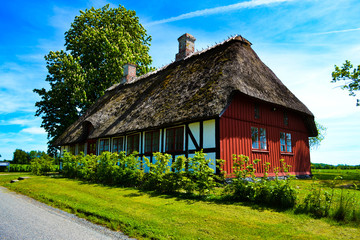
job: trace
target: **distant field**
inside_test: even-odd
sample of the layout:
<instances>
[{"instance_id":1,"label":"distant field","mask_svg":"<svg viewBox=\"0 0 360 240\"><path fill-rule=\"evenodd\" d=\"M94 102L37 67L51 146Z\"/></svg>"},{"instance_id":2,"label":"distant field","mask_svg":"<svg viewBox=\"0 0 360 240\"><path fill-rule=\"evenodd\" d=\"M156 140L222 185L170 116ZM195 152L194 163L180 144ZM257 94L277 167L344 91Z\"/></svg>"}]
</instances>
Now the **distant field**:
<instances>
[{"instance_id":1,"label":"distant field","mask_svg":"<svg viewBox=\"0 0 360 240\"><path fill-rule=\"evenodd\" d=\"M335 177L340 176L345 180L356 180L360 181L360 169L349 170L333 169L311 169L313 176L320 180L333 180Z\"/></svg>"},{"instance_id":2,"label":"distant field","mask_svg":"<svg viewBox=\"0 0 360 240\"><path fill-rule=\"evenodd\" d=\"M12 190L29 196L53 206L76 214L89 220L116 230L120 230L129 235L141 239L305 239L360 239L360 227L353 224L342 225L329 219L314 219L306 215L297 215L291 210L280 212L267 208L239 203L217 203L219 202L179 198L175 196L161 195L149 192L143 192L135 189L104 186L96 184L90 184L68 179L32 176L28 179L10 185L9 180L25 175L20 173L10 175L0 174L0 184ZM308 190L313 182L312 180L298 180L293 182L300 193L301 198ZM360 191L350 190L358 194Z\"/></svg>"}]
</instances>

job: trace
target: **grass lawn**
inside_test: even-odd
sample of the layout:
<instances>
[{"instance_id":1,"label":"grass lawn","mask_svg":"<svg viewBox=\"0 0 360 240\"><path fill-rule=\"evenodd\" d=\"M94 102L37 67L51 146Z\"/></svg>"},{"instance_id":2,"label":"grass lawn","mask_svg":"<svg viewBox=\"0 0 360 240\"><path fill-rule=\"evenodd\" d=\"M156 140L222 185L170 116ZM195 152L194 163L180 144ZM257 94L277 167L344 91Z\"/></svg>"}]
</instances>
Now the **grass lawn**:
<instances>
[{"instance_id":1,"label":"grass lawn","mask_svg":"<svg viewBox=\"0 0 360 240\"><path fill-rule=\"evenodd\" d=\"M73 213L97 223L105 225L113 229L122 231L126 234L139 239L307 239L360 239L360 227L348 224L342 225L328 219L314 219L305 215L296 215L291 210L284 212L278 212L274 210L249 206L239 203L220 203L179 198L172 196L141 192L135 189L111 187L94 184L89 184L69 179L32 176L28 179L10 185L9 180L26 175L20 174L0 175L0 185L26 195L53 206ZM301 191L309 187L311 180L303 180L294 182Z\"/></svg>"}]
</instances>

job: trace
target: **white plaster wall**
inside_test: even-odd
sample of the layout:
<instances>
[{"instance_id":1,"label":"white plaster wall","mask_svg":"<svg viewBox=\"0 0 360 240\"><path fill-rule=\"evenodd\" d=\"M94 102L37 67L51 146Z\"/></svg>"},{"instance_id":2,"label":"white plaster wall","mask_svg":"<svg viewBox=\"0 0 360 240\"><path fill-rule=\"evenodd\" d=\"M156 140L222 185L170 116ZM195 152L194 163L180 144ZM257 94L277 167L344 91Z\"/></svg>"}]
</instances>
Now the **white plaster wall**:
<instances>
[{"instance_id":1,"label":"white plaster wall","mask_svg":"<svg viewBox=\"0 0 360 240\"><path fill-rule=\"evenodd\" d=\"M203 148L215 148L216 144L215 135L215 120L209 120L203 122Z\"/></svg>"},{"instance_id":2,"label":"white plaster wall","mask_svg":"<svg viewBox=\"0 0 360 240\"><path fill-rule=\"evenodd\" d=\"M189 124L189 128L194 136L194 138L195 138L198 145L200 144L200 123L198 122L194 123ZM189 150L195 150L196 148L191 139L190 136L188 136Z\"/></svg>"}]
</instances>

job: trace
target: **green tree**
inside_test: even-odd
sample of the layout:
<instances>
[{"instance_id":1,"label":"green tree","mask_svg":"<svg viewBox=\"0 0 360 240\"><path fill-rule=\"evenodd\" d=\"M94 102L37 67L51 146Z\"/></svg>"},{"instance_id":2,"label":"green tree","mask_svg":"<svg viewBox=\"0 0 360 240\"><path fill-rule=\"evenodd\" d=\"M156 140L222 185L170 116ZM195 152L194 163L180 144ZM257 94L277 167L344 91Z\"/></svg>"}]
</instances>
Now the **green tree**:
<instances>
[{"instance_id":1,"label":"green tree","mask_svg":"<svg viewBox=\"0 0 360 240\"><path fill-rule=\"evenodd\" d=\"M353 66L350 61L346 60L342 67L339 67L335 65L335 71L332 72L332 81L330 82L334 83L339 81L343 81L346 83L345 84L341 86L341 88L349 91L349 95L352 96L356 96L356 92L360 90L360 65L355 68ZM357 99L357 106L360 106L360 99Z\"/></svg>"},{"instance_id":2,"label":"green tree","mask_svg":"<svg viewBox=\"0 0 360 240\"><path fill-rule=\"evenodd\" d=\"M316 121L315 122L318 133L319 134L315 137L310 137L309 140L309 145L311 149L315 149L319 147L322 140L323 141L324 139L326 134L327 128L322 125Z\"/></svg>"},{"instance_id":3,"label":"green tree","mask_svg":"<svg viewBox=\"0 0 360 240\"><path fill-rule=\"evenodd\" d=\"M49 140L48 145L50 153L54 154L56 150L52 144L57 137L95 102L97 98L103 95L106 89L116 83L120 82L123 75L123 66L127 63L133 63L137 65L137 74L140 75L152 70L150 66L152 61L148 53L151 39L147 34L136 15L135 11L127 10L121 5L117 8L111 8L107 5L100 9L93 8L80 12L80 16L76 16L70 28L65 34L65 43L66 51L51 51L45 58L47 64L48 74L46 80L50 85L50 89L33 89L42 99L35 104L37 108L36 115L42 117L42 127L47 131Z\"/></svg>"},{"instance_id":4,"label":"green tree","mask_svg":"<svg viewBox=\"0 0 360 240\"><path fill-rule=\"evenodd\" d=\"M46 152L33 150L28 153L30 160L30 161L36 158L39 158L48 154L44 153Z\"/></svg>"},{"instance_id":5,"label":"green tree","mask_svg":"<svg viewBox=\"0 0 360 240\"><path fill-rule=\"evenodd\" d=\"M29 164L30 162L30 157L28 153L20 149L16 149L13 155L13 159L12 163L17 164Z\"/></svg>"}]
</instances>

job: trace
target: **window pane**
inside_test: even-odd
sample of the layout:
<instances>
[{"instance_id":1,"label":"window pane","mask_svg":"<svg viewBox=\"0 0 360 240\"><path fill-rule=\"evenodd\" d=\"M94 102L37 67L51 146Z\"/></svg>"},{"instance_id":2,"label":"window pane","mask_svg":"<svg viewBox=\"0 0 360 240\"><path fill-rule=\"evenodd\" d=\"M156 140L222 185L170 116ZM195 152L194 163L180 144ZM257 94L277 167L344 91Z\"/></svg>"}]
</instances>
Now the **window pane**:
<instances>
[{"instance_id":1,"label":"window pane","mask_svg":"<svg viewBox=\"0 0 360 240\"><path fill-rule=\"evenodd\" d=\"M113 139L113 143L112 152L118 152L118 140L120 139Z\"/></svg>"},{"instance_id":2,"label":"window pane","mask_svg":"<svg viewBox=\"0 0 360 240\"><path fill-rule=\"evenodd\" d=\"M100 155L104 150L104 141L102 140L100 140L99 153Z\"/></svg>"},{"instance_id":3,"label":"window pane","mask_svg":"<svg viewBox=\"0 0 360 240\"><path fill-rule=\"evenodd\" d=\"M288 117L286 112L284 112L284 125L287 126L288 126Z\"/></svg>"},{"instance_id":4,"label":"window pane","mask_svg":"<svg viewBox=\"0 0 360 240\"><path fill-rule=\"evenodd\" d=\"M174 129L167 129L166 132L166 151L172 151L174 148Z\"/></svg>"},{"instance_id":5,"label":"window pane","mask_svg":"<svg viewBox=\"0 0 360 240\"><path fill-rule=\"evenodd\" d=\"M158 152L159 150L159 139L160 133L159 131L155 131L154 133L153 131L152 148L152 152Z\"/></svg>"},{"instance_id":6,"label":"window pane","mask_svg":"<svg viewBox=\"0 0 360 240\"><path fill-rule=\"evenodd\" d=\"M145 151L146 153L150 153L152 150L152 132L147 132L145 135Z\"/></svg>"},{"instance_id":7,"label":"window pane","mask_svg":"<svg viewBox=\"0 0 360 240\"><path fill-rule=\"evenodd\" d=\"M120 138L118 138L118 143L117 148L118 146L118 152L124 151L124 145L123 147L124 142L124 138L122 137Z\"/></svg>"},{"instance_id":8,"label":"window pane","mask_svg":"<svg viewBox=\"0 0 360 240\"><path fill-rule=\"evenodd\" d=\"M139 152L139 134L135 134L137 135L134 135L134 140L133 151L135 151Z\"/></svg>"},{"instance_id":9,"label":"window pane","mask_svg":"<svg viewBox=\"0 0 360 240\"><path fill-rule=\"evenodd\" d=\"M104 151L109 151L109 139L105 139L107 140L104 140Z\"/></svg>"},{"instance_id":10,"label":"window pane","mask_svg":"<svg viewBox=\"0 0 360 240\"><path fill-rule=\"evenodd\" d=\"M285 133L281 132L280 133L280 143L281 151L285 152L286 150L286 144L285 137Z\"/></svg>"},{"instance_id":11,"label":"window pane","mask_svg":"<svg viewBox=\"0 0 360 240\"><path fill-rule=\"evenodd\" d=\"M260 149L266 150L267 148L266 132L266 130L262 128L260 128Z\"/></svg>"},{"instance_id":12,"label":"window pane","mask_svg":"<svg viewBox=\"0 0 360 240\"><path fill-rule=\"evenodd\" d=\"M255 149L259 149L259 145L258 138L259 140L258 128L252 127L251 127L252 143L252 148Z\"/></svg>"},{"instance_id":13,"label":"window pane","mask_svg":"<svg viewBox=\"0 0 360 240\"><path fill-rule=\"evenodd\" d=\"M133 145L134 137L132 134L132 136L128 136L127 139L127 154L131 154L133 149Z\"/></svg>"},{"instance_id":14,"label":"window pane","mask_svg":"<svg viewBox=\"0 0 360 240\"><path fill-rule=\"evenodd\" d=\"M175 150L179 150L179 151L183 150L183 127L179 128L176 129L176 134L174 135L176 135L175 139L176 143Z\"/></svg>"},{"instance_id":15,"label":"window pane","mask_svg":"<svg viewBox=\"0 0 360 240\"><path fill-rule=\"evenodd\" d=\"M168 129L166 131L166 151L183 151L184 127L178 127L180 128L176 128Z\"/></svg>"},{"instance_id":16,"label":"window pane","mask_svg":"<svg viewBox=\"0 0 360 240\"><path fill-rule=\"evenodd\" d=\"M292 134L288 133L286 135L286 142L287 148L287 152L292 152L291 137L291 135Z\"/></svg>"}]
</instances>

